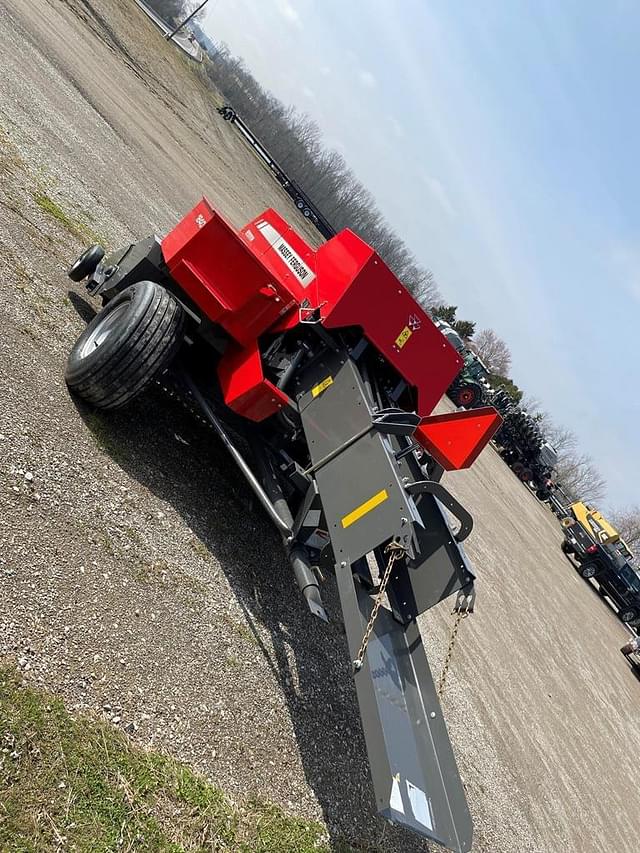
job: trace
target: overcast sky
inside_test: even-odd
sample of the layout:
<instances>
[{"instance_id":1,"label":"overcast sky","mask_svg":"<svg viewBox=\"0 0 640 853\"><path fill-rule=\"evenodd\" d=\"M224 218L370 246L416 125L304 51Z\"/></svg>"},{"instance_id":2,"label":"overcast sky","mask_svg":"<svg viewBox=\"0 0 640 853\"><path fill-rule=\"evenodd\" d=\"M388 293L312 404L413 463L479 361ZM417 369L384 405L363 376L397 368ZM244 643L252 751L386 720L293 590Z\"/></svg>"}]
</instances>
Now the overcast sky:
<instances>
[{"instance_id":1,"label":"overcast sky","mask_svg":"<svg viewBox=\"0 0 640 853\"><path fill-rule=\"evenodd\" d=\"M640 113L637 102L640 79L640 3L624 0L548 0L457 0L350 0L211 0L206 30L243 57L261 84L315 118L325 133L327 145L339 149L379 203L381 210L421 261L432 270L446 299L459 306L458 315L494 329L511 345L514 380L575 432L609 480L608 505L640 502L640 388L637 351L640 334Z\"/></svg>"}]
</instances>

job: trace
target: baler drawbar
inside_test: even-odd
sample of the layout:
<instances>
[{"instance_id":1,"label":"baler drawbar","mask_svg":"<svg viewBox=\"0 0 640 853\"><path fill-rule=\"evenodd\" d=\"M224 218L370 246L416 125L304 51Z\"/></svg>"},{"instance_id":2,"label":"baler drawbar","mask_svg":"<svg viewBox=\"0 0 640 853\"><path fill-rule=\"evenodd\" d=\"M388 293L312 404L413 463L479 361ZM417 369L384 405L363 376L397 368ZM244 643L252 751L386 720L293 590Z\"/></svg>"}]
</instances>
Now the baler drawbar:
<instances>
[{"instance_id":1,"label":"baler drawbar","mask_svg":"<svg viewBox=\"0 0 640 853\"><path fill-rule=\"evenodd\" d=\"M470 850L473 827L416 618L445 598L456 595L454 610L468 607L473 595L474 572L461 545L472 529L472 518L440 482L443 471L469 467L500 425L500 417L492 407L437 415L430 414L463 365L461 358L373 249L347 229L314 250L271 208L237 232L203 198L165 238L150 237L106 256L99 246L90 247L72 266L68 275L102 300L103 306L76 342L69 356L66 379L70 389L95 406L109 410L126 404L155 380L170 377L217 432L280 533L298 585L311 612L327 621L318 578L322 570L335 572L378 810L383 817L458 852Z\"/></svg>"}]
</instances>

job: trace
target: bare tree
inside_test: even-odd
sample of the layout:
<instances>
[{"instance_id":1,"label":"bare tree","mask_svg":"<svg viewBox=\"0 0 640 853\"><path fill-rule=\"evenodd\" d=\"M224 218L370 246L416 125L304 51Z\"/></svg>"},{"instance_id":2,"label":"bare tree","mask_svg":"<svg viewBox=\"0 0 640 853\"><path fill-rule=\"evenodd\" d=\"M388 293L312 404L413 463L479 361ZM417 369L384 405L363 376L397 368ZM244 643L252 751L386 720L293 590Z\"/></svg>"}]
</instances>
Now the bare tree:
<instances>
[{"instance_id":1,"label":"bare tree","mask_svg":"<svg viewBox=\"0 0 640 853\"><path fill-rule=\"evenodd\" d=\"M606 493L606 482L596 467L590 456L573 449L560 453L556 469L556 473L558 481L564 490L575 499L581 500L592 503L597 503L603 500Z\"/></svg>"},{"instance_id":2,"label":"bare tree","mask_svg":"<svg viewBox=\"0 0 640 853\"><path fill-rule=\"evenodd\" d=\"M524 394L520 404L521 408L527 411L538 423L541 431L545 437L553 446L560 457L568 453L574 453L578 446L578 438L572 430L555 422L549 412L544 409L540 400L529 394Z\"/></svg>"},{"instance_id":3,"label":"bare tree","mask_svg":"<svg viewBox=\"0 0 640 853\"><path fill-rule=\"evenodd\" d=\"M549 440L560 456L570 453L575 453L578 445L578 438L570 429L556 424L547 415L547 420L543 422L543 429Z\"/></svg>"},{"instance_id":4,"label":"bare tree","mask_svg":"<svg viewBox=\"0 0 640 853\"><path fill-rule=\"evenodd\" d=\"M193 7L193 3L182 0L148 0L149 4L158 14L165 21L171 23L175 23L179 18L184 17L190 12Z\"/></svg>"},{"instance_id":5,"label":"bare tree","mask_svg":"<svg viewBox=\"0 0 640 853\"><path fill-rule=\"evenodd\" d=\"M205 61L203 70L214 85L233 106L272 155L287 173L314 202L318 208L337 230L348 227L372 245L397 276L425 307L442 302L432 273L420 265L410 250L385 221L371 193L355 176L340 153L324 147L321 131L313 119L291 106L287 107L271 93L263 89L249 71L241 58L233 56L226 45L219 44L213 60ZM186 0L155 0L157 5L181 3L185 6Z\"/></svg>"},{"instance_id":6,"label":"bare tree","mask_svg":"<svg viewBox=\"0 0 640 853\"><path fill-rule=\"evenodd\" d=\"M596 502L602 500L606 491L606 482L597 469L589 456L579 452L578 438L572 430L556 423L537 398L524 394L520 406L535 418L544 437L554 448L558 455L555 471L557 479L563 489L575 499Z\"/></svg>"},{"instance_id":7,"label":"bare tree","mask_svg":"<svg viewBox=\"0 0 640 853\"><path fill-rule=\"evenodd\" d=\"M525 410L540 421L544 420L548 417L548 413L543 410L541 401L539 399L528 393L524 393L520 403L521 408Z\"/></svg>"},{"instance_id":8,"label":"bare tree","mask_svg":"<svg viewBox=\"0 0 640 853\"><path fill-rule=\"evenodd\" d=\"M508 376L511 365L511 354L506 342L499 337L493 329L483 329L474 336L473 341L473 349L485 363L490 371L501 376Z\"/></svg>"},{"instance_id":9,"label":"bare tree","mask_svg":"<svg viewBox=\"0 0 640 853\"><path fill-rule=\"evenodd\" d=\"M410 264L408 269L403 274L403 282L412 292L418 301L425 309L429 309L441 301L441 295L433 273L429 270L414 264Z\"/></svg>"},{"instance_id":10,"label":"bare tree","mask_svg":"<svg viewBox=\"0 0 640 853\"><path fill-rule=\"evenodd\" d=\"M633 505L616 511L611 514L611 518L612 522L630 548L640 556L640 505Z\"/></svg>"}]
</instances>

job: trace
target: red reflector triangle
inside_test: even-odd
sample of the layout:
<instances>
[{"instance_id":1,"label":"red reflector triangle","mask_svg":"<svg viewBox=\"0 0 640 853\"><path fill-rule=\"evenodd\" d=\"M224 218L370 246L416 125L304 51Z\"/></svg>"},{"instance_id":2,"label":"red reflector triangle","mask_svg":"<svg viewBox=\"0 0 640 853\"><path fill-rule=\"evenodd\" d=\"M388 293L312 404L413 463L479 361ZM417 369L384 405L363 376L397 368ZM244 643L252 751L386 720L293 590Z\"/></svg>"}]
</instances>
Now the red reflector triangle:
<instances>
[{"instance_id":1,"label":"red reflector triangle","mask_svg":"<svg viewBox=\"0 0 640 853\"><path fill-rule=\"evenodd\" d=\"M415 433L415 437L426 450L447 470L457 470L469 467L475 460L502 423L502 418L493 407L484 407L475 409L425 417Z\"/></svg>"}]
</instances>

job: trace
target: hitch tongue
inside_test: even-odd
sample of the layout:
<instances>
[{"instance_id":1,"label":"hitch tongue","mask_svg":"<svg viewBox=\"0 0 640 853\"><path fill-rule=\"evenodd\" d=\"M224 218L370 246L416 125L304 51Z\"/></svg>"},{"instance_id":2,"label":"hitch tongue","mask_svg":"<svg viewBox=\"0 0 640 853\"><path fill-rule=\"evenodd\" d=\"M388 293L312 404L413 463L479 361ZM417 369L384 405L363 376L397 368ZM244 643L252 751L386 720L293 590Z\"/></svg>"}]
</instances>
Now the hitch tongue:
<instances>
[{"instance_id":1,"label":"hitch tongue","mask_svg":"<svg viewBox=\"0 0 640 853\"><path fill-rule=\"evenodd\" d=\"M323 605L318 582L309 562L306 550L300 546L294 546L289 553L289 557L297 584L305 599L311 613L326 622L330 622Z\"/></svg>"}]
</instances>

